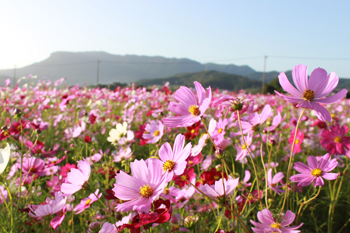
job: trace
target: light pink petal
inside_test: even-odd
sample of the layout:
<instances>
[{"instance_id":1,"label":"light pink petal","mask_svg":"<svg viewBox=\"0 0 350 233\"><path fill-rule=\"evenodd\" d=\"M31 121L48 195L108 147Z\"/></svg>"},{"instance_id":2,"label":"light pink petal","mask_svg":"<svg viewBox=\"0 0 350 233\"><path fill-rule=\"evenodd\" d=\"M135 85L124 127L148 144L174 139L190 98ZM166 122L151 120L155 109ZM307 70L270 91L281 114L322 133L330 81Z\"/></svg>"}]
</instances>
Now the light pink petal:
<instances>
[{"instance_id":1,"label":"light pink petal","mask_svg":"<svg viewBox=\"0 0 350 233\"><path fill-rule=\"evenodd\" d=\"M262 224L270 226L273 223L275 223L274 219L271 212L267 209L263 209L263 210L258 212L257 216L259 220Z\"/></svg>"},{"instance_id":2,"label":"light pink petal","mask_svg":"<svg viewBox=\"0 0 350 233\"><path fill-rule=\"evenodd\" d=\"M243 180L244 183L248 182L250 180L251 176L250 172L248 171L250 170L245 170L245 176Z\"/></svg>"},{"instance_id":3,"label":"light pink petal","mask_svg":"<svg viewBox=\"0 0 350 233\"><path fill-rule=\"evenodd\" d=\"M152 185L160 185L160 182L161 184L163 178L162 176L163 172L162 170L162 166L159 166L159 164L160 164L158 159L149 159L148 162L149 177L146 183L150 183ZM163 186L162 188L164 188Z\"/></svg>"},{"instance_id":4,"label":"light pink petal","mask_svg":"<svg viewBox=\"0 0 350 233\"><path fill-rule=\"evenodd\" d=\"M321 68L316 68L311 74L310 76L309 83L308 85L310 90L314 90L316 94L317 93L320 93L324 88L322 84L326 83L328 81L327 74L326 70L325 70Z\"/></svg>"},{"instance_id":5,"label":"light pink petal","mask_svg":"<svg viewBox=\"0 0 350 233\"><path fill-rule=\"evenodd\" d=\"M287 92L293 96L302 98L302 94L297 90L295 88L289 81L286 75L282 71L278 77L279 78L279 82L283 89Z\"/></svg>"},{"instance_id":6,"label":"light pink petal","mask_svg":"<svg viewBox=\"0 0 350 233\"><path fill-rule=\"evenodd\" d=\"M294 176L290 177L290 180L293 182L297 182L295 183L301 182L307 179L311 178L311 182L310 183L313 181L314 177L310 174L295 174L297 175L292 175Z\"/></svg>"},{"instance_id":7,"label":"light pink petal","mask_svg":"<svg viewBox=\"0 0 350 233\"><path fill-rule=\"evenodd\" d=\"M226 194L230 194L238 185L239 181L239 178L233 179L231 178L233 177L229 177L229 179L227 181L226 190Z\"/></svg>"},{"instance_id":8,"label":"light pink petal","mask_svg":"<svg viewBox=\"0 0 350 233\"><path fill-rule=\"evenodd\" d=\"M303 186L307 186L311 184L315 179L315 177L311 176L299 182L299 185L305 187Z\"/></svg>"},{"instance_id":9,"label":"light pink petal","mask_svg":"<svg viewBox=\"0 0 350 233\"><path fill-rule=\"evenodd\" d=\"M174 161L176 157L180 154L184 146L185 142L185 136L181 134L178 134L175 139L173 147L173 153L172 160Z\"/></svg>"},{"instance_id":10,"label":"light pink petal","mask_svg":"<svg viewBox=\"0 0 350 233\"><path fill-rule=\"evenodd\" d=\"M132 172L133 177L139 180L142 180L143 182L147 182L149 177L149 173L148 169L144 160L133 160L135 161L130 163L130 167Z\"/></svg>"},{"instance_id":11,"label":"light pink petal","mask_svg":"<svg viewBox=\"0 0 350 233\"><path fill-rule=\"evenodd\" d=\"M284 175L282 172L278 172L274 177L273 176L272 183L275 184L279 182L283 179Z\"/></svg>"},{"instance_id":12,"label":"light pink petal","mask_svg":"<svg viewBox=\"0 0 350 233\"><path fill-rule=\"evenodd\" d=\"M168 160L173 160L173 153L170 145L167 141L166 143L164 143L161 147L159 151L159 156L162 161L165 162Z\"/></svg>"},{"instance_id":13,"label":"light pink petal","mask_svg":"<svg viewBox=\"0 0 350 233\"><path fill-rule=\"evenodd\" d=\"M327 76L327 80L321 84L320 85L318 89L318 92L315 93L315 98L320 98L325 96L329 94L337 87L339 80L338 76L333 72L332 72Z\"/></svg>"},{"instance_id":14,"label":"light pink petal","mask_svg":"<svg viewBox=\"0 0 350 233\"><path fill-rule=\"evenodd\" d=\"M264 123L271 113L271 107L270 105L266 105L262 111L262 112L259 117L259 124L260 124Z\"/></svg>"},{"instance_id":15,"label":"light pink petal","mask_svg":"<svg viewBox=\"0 0 350 233\"><path fill-rule=\"evenodd\" d=\"M181 86L175 93L174 95L175 99L188 108L189 106L193 105L197 105L196 97L195 96L192 91L188 88L183 86Z\"/></svg>"},{"instance_id":16,"label":"light pink petal","mask_svg":"<svg viewBox=\"0 0 350 233\"><path fill-rule=\"evenodd\" d=\"M216 198L218 195L212 187L211 187L207 184L203 185L201 185L197 188L201 191L210 197Z\"/></svg>"},{"instance_id":17,"label":"light pink petal","mask_svg":"<svg viewBox=\"0 0 350 233\"><path fill-rule=\"evenodd\" d=\"M279 96L285 99L286 101L294 103L298 103L303 100L302 98L298 97L287 96L280 93L275 90L275 93Z\"/></svg>"},{"instance_id":18,"label":"light pink petal","mask_svg":"<svg viewBox=\"0 0 350 233\"><path fill-rule=\"evenodd\" d=\"M346 89L344 89L339 92L329 97L324 98L322 99L318 99L314 100L315 102L320 103L328 104L335 103L346 97L346 96L348 92Z\"/></svg>"},{"instance_id":19,"label":"light pink petal","mask_svg":"<svg viewBox=\"0 0 350 233\"><path fill-rule=\"evenodd\" d=\"M191 143L188 143L179 154L174 154L174 161L177 162L184 161L188 158L191 153L192 146Z\"/></svg>"},{"instance_id":20,"label":"light pink petal","mask_svg":"<svg viewBox=\"0 0 350 233\"><path fill-rule=\"evenodd\" d=\"M208 93L208 98L205 98L201 105L199 106L200 112L200 116L202 116L208 108L211 102L212 98L211 88L210 87L207 89L209 94Z\"/></svg>"},{"instance_id":21,"label":"light pink petal","mask_svg":"<svg viewBox=\"0 0 350 233\"><path fill-rule=\"evenodd\" d=\"M314 109L314 111L316 115L321 121L325 121L332 122L332 119L330 113L322 106L316 103L313 103Z\"/></svg>"},{"instance_id":22,"label":"light pink petal","mask_svg":"<svg viewBox=\"0 0 350 233\"><path fill-rule=\"evenodd\" d=\"M51 227L55 230L62 222L64 220L65 216L65 214L61 215L59 215L52 219L50 222Z\"/></svg>"},{"instance_id":23,"label":"light pink petal","mask_svg":"<svg viewBox=\"0 0 350 233\"><path fill-rule=\"evenodd\" d=\"M310 174L310 173L312 170L313 169L303 163L299 162L295 162L294 167L295 170L301 173L306 173Z\"/></svg>"},{"instance_id":24,"label":"light pink petal","mask_svg":"<svg viewBox=\"0 0 350 233\"><path fill-rule=\"evenodd\" d=\"M137 211L139 213L143 212L144 213L148 213L150 211L152 202L153 202L152 198L144 198L146 197L142 198L137 202L138 203L134 205L133 210Z\"/></svg>"},{"instance_id":25,"label":"light pink petal","mask_svg":"<svg viewBox=\"0 0 350 233\"><path fill-rule=\"evenodd\" d=\"M67 183L63 183L61 186L61 192L68 195L73 194L78 191L83 187L81 186L80 186L72 184Z\"/></svg>"},{"instance_id":26,"label":"light pink petal","mask_svg":"<svg viewBox=\"0 0 350 233\"><path fill-rule=\"evenodd\" d=\"M326 173L320 176L323 178L329 180L333 180L337 179L338 175L338 173Z\"/></svg>"},{"instance_id":27,"label":"light pink petal","mask_svg":"<svg viewBox=\"0 0 350 233\"><path fill-rule=\"evenodd\" d=\"M131 190L133 190L137 193L140 192L140 187L144 184L134 177L129 175L122 171L120 171L115 178L116 178L116 180L115 187L116 185L119 187L121 186L126 187ZM122 199L121 197L120 199Z\"/></svg>"},{"instance_id":28,"label":"light pink petal","mask_svg":"<svg viewBox=\"0 0 350 233\"><path fill-rule=\"evenodd\" d=\"M281 226L284 227L289 225L293 223L291 222L293 222L295 218L295 215L292 211L288 210L287 210L286 214L285 214L283 219L281 223Z\"/></svg>"},{"instance_id":29,"label":"light pink petal","mask_svg":"<svg viewBox=\"0 0 350 233\"><path fill-rule=\"evenodd\" d=\"M194 84L195 87L197 92L198 98L198 104L201 105L202 105L203 102L206 97L206 93L204 88L203 87L199 82L195 81Z\"/></svg>"},{"instance_id":30,"label":"light pink petal","mask_svg":"<svg viewBox=\"0 0 350 233\"><path fill-rule=\"evenodd\" d=\"M79 170L80 170L84 177L84 181L88 181L89 177L90 177L91 169L90 165L87 161L83 160L85 161L77 161L78 165L77 165Z\"/></svg>"},{"instance_id":31,"label":"light pink petal","mask_svg":"<svg viewBox=\"0 0 350 233\"><path fill-rule=\"evenodd\" d=\"M175 165L173 172L174 170L175 175L179 176L183 174L183 173L186 168L187 163L186 161L183 161L176 163L176 167Z\"/></svg>"},{"instance_id":32,"label":"light pink petal","mask_svg":"<svg viewBox=\"0 0 350 233\"><path fill-rule=\"evenodd\" d=\"M118 205L116 208L117 211L126 212L132 210L135 205L137 205L140 200L144 198L143 197L139 197L139 198L123 203Z\"/></svg>"},{"instance_id":33,"label":"light pink petal","mask_svg":"<svg viewBox=\"0 0 350 233\"><path fill-rule=\"evenodd\" d=\"M191 114L188 109L189 108L187 108L181 104L174 102L170 102L169 107L168 105L168 110L172 111L173 112L178 115L187 115Z\"/></svg>"},{"instance_id":34,"label":"light pink petal","mask_svg":"<svg viewBox=\"0 0 350 233\"><path fill-rule=\"evenodd\" d=\"M164 125L170 127L187 127L192 125L197 122L201 120L202 119L198 116L194 116L190 114L190 115L179 116L164 118L163 121Z\"/></svg>"},{"instance_id":35,"label":"light pink petal","mask_svg":"<svg viewBox=\"0 0 350 233\"><path fill-rule=\"evenodd\" d=\"M309 156L307 159L308 165L311 166L309 167L313 169L318 168L318 164L317 159L313 156Z\"/></svg>"},{"instance_id":36,"label":"light pink petal","mask_svg":"<svg viewBox=\"0 0 350 233\"><path fill-rule=\"evenodd\" d=\"M268 184L271 184L272 180L272 169L270 168L267 173L267 180Z\"/></svg>"},{"instance_id":37,"label":"light pink petal","mask_svg":"<svg viewBox=\"0 0 350 233\"><path fill-rule=\"evenodd\" d=\"M73 168L72 168L68 174L67 177L67 181L74 185L78 186L82 186L85 183L84 176L81 172L80 170Z\"/></svg>"},{"instance_id":38,"label":"light pink petal","mask_svg":"<svg viewBox=\"0 0 350 233\"><path fill-rule=\"evenodd\" d=\"M293 81L297 88L301 93L305 93L303 92L308 88L308 84L307 67L304 65L301 64L294 67L292 72L293 80Z\"/></svg>"},{"instance_id":39,"label":"light pink petal","mask_svg":"<svg viewBox=\"0 0 350 233\"><path fill-rule=\"evenodd\" d=\"M324 182L322 178L321 177L317 177L314 182L314 187L319 186L323 186L324 184Z\"/></svg>"}]
</instances>

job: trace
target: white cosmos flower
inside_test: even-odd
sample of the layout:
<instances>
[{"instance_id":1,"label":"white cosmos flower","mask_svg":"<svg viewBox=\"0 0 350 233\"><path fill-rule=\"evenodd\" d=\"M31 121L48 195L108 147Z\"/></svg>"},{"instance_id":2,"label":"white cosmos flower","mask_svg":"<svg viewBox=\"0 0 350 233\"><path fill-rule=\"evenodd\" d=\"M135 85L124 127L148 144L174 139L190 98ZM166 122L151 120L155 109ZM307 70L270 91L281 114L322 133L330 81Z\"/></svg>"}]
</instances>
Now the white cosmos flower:
<instances>
[{"instance_id":1,"label":"white cosmos flower","mask_svg":"<svg viewBox=\"0 0 350 233\"><path fill-rule=\"evenodd\" d=\"M7 142L7 146L3 149L0 149L0 174L3 173L3 172L7 166L11 153L10 146Z\"/></svg>"},{"instance_id":2,"label":"white cosmos flower","mask_svg":"<svg viewBox=\"0 0 350 233\"><path fill-rule=\"evenodd\" d=\"M127 134L127 126L128 126L127 122L123 122L123 124L118 123L116 126L116 129L111 129L111 131L109 133L109 138L108 136L107 141L111 142L112 144L116 146L118 141L124 136Z\"/></svg>"}]
</instances>

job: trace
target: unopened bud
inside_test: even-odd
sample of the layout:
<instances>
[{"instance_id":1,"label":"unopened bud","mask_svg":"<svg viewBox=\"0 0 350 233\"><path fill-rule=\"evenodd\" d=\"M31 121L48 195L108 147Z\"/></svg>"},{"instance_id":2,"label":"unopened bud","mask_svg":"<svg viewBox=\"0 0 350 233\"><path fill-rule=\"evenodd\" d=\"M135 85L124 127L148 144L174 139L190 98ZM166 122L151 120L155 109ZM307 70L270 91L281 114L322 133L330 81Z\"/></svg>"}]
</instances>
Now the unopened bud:
<instances>
[{"instance_id":1,"label":"unopened bud","mask_svg":"<svg viewBox=\"0 0 350 233\"><path fill-rule=\"evenodd\" d=\"M40 129L36 129L37 134L41 134L42 131Z\"/></svg>"},{"instance_id":2,"label":"unopened bud","mask_svg":"<svg viewBox=\"0 0 350 233\"><path fill-rule=\"evenodd\" d=\"M222 170L222 166L223 165L219 164L215 166L215 168L217 171L221 171Z\"/></svg>"},{"instance_id":3,"label":"unopened bud","mask_svg":"<svg viewBox=\"0 0 350 233\"><path fill-rule=\"evenodd\" d=\"M243 108L243 104L239 99L234 101L232 106L233 110L237 111L238 109L238 111L242 109Z\"/></svg>"},{"instance_id":4,"label":"unopened bud","mask_svg":"<svg viewBox=\"0 0 350 233\"><path fill-rule=\"evenodd\" d=\"M339 176L343 176L344 175L343 172L339 172L338 175Z\"/></svg>"},{"instance_id":5,"label":"unopened bud","mask_svg":"<svg viewBox=\"0 0 350 233\"><path fill-rule=\"evenodd\" d=\"M215 152L215 156L220 159L222 159L224 156L224 150L220 149L217 149Z\"/></svg>"},{"instance_id":6,"label":"unopened bud","mask_svg":"<svg viewBox=\"0 0 350 233\"><path fill-rule=\"evenodd\" d=\"M8 127L5 125L1 127L1 130L5 131L8 130Z\"/></svg>"}]
</instances>

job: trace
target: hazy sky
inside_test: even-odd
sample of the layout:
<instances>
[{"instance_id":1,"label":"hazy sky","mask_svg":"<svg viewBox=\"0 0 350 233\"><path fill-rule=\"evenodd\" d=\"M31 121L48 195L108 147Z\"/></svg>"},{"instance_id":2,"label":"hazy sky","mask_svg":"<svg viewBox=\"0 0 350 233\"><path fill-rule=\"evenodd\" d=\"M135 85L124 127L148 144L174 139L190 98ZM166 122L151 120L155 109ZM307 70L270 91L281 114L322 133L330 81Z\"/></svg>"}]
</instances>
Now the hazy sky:
<instances>
[{"instance_id":1,"label":"hazy sky","mask_svg":"<svg viewBox=\"0 0 350 233\"><path fill-rule=\"evenodd\" d=\"M341 77L350 77L350 1L295 0L291 1L215 0L142 0L106 1L70 0L50 1L46 0L18 1L14 0L0 2L0 69L22 67L48 58L51 53L57 51L104 51L109 53L123 55L128 54L153 56L158 55L171 58L189 58L203 63L210 62L225 64L248 65L258 71L263 71L263 56L267 56L266 70L286 71L301 63L308 66L309 74L314 68L323 67L329 72L334 71Z\"/></svg>"}]
</instances>

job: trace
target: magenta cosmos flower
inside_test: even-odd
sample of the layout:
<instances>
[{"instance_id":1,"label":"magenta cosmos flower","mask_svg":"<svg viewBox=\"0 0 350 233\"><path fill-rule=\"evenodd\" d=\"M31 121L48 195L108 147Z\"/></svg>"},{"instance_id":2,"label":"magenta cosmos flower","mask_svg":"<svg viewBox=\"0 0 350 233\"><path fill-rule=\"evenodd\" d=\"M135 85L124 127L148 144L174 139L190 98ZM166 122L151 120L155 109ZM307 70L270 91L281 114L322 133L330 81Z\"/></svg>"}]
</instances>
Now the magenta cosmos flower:
<instances>
[{"instance_id":1,"label":"magenta cosmos flower","mask_svg":"<svg viewBox=\"0 0 350 233\"><path fill-rule=\"evenodd\" d=\"M280 223L279 221L275 221L273 216L271 212L267 209L263 209L262 211L259 211L257 215L258 219L261 223L256 222L252 220L249 221L257 228L252 227L252 230L256 233L276 232L283 233L297 233L301 231L296 229L300 228L304 224L302 223L297 226L293 226L287 227L289 225L293 222L295 218L295 214L291 211L287 210L286 214L282 214Z\"/></svg>"},{"instance_id":2,"label":"magenta cosmos flower","mask_svg":"<svg viewBox=\"0 0 350 233\"><path fill-rule=\"evenodd\" d=\"M195 81L194 83L197 93L197 98L189 88L182 86L175 92L174 97L179 103L174 102L170 102L168 109L173 112L179 116L165 118L163 121L164 125L170 127L188 127L201 120L201 118L209 106L212 99L211 87L207 88L207 92L199 82Z\"/></svg>"},{"instance_id":3,"label":"magenta cosmos flower","mask_svg":"<svg viewBox=\"0 0 350 233\"><path fill-rule=\"evenodd\" d=\"M71 168L71 169L67 176L66 183L63 183L61 187L61 191L65 196L73 194L78 191L83 187L84 183L88 181L91 172L91 168L88 162L84 160L83 160L76 162L78 163L77 168L78 166L78 169L74 168Z\"/></svg>"},{"instance_id":4,"label":"magenta cosmos flower","mask_svg":"<svg viewBox=\"0 0 350 233\"><path fill-rule=\"evenodd\" d=\"M338 173L328 173L336 167L338 163L336 159L331 160L331 156L327 153L327 154L318 159L314 156L310 156L307 158L308 166L303 163L299 162L295 162L294 169L303 174L295 174L289 179L293 182L299 182L299 186L307 186L314 182L314 187L319 186L323 186L324 182L322 178L329 180L333 180L337 178Z\"/></svg>"},{"instance_id":5,"label":"magenta cosmos flower","mask_svg":"<svg viewBox=\"0 0 350 233\"><path fill-rule=\"evenodd\" d=\"M330 125L330 130L324 129L322 133L321 145L331 154L343 155L346 153L345 150L350 150L350 137L346 136L345 136L348 132L349 131L348 127L344 124L341 128L339 125L332 125L331 127Z\"/></svg>"},{"instance_id":6,"label":"magenta cosmos flower","mask_svg":"<svg viewBox=\"0 0 350 233\"><path fill-rule=\"evenodd\" d=\"M279 82L285 91L293 96L287 96L282 94L275 91L277 95L283 98L287 101L294 103L298 103L296 107L300 107L314 110L317 117L322 121L326 121L331 122L332 120L330 113L320 104L327 104L334 103L339 101L346 96L348 91L344 89L337 93L332 96L324 98L329 94L337 87L339 80L336 73L332 72L328 75L324 69L320 68L315 69L311 74L309 80L307 74L307 67L301 64L294 67L292 74L294 83L296 88L289 82L284 72L280 73L279 78Z\"/></svg>"},{"instance_id":7,"label":"magenta cosmos flower","mask_svg":"<svg viewBox=\"0 0 350 233\"><path fill-rule=\"evenodd\" d=\"M187 159L191 153L191 149L192 147L191 143L188 143L185 147L185 136L181 134L180 134L176 136L173 148L173 151L169 143L167 142L160 147L159 154L160 160L155 160L158 162L160 161L159 165L163 167L163 172L166 178L166 182L169 182L173 177L175 175L179 176L183 174L187 164L186 158Z\"/></svg>"},{"instance_id":8,"label":"magenta cosmos flower","mask_svg":"<svg viewBox=\"0 0 350 233\"><path fill-rule=\"evenodd\" d=\"M122 171L116 175L116 181L113 190L115 196L120 199L128 202L121 204L116 207L117 211L127 212L126 211L134 210L140 213L141 212L148 213L151 207L153 201L163 192L166 183L165 178L162 174L162 167L153 159L149 159L148 164L143 160L136 160L129 164L132 172L132 176L129 175Z\"/></svg>"}]
</instances>

